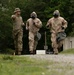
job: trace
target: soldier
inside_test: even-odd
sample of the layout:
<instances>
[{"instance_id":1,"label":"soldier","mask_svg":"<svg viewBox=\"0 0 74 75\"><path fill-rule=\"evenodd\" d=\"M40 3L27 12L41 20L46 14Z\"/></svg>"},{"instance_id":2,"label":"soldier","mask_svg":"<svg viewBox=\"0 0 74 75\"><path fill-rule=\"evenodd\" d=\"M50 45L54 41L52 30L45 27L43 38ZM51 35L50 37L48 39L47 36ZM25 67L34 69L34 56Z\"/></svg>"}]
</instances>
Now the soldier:
<instances>
[{"instance_id":1,"label":"soldier","mask_svg":"<svg viewBox=\"0 0 74 75\"><path fill-rule=\"evenodd\" d=\"M22 42L23 32L22 26L24 26L24 23L21 16L20 17L21 11L19 8L15 8L15 9L14 13L11 17L13 21L13 36L15 47L15 52L17 55L21 55L22 48L23 44Z\"/></svg>"},{"instance_id":2,"label":"soldier","mask_svg":"<svg viewBox=\"0 0 74 75\"><path fill-rule=\"evenodd\" d=\"M50 28L51 32L50 30L51 34L51 38L52 46L54 53L54 54L58 54L58 49L62 47L61 46L63 45L63 40L59 40L61 41L57 42L57 34L61 32L64 32L67 27L67 21L62 17L60 17L60 14L58 10L55 10L53 14L53 17L50 19L48 21L46 26Z\"/></svg>"},{"instance_id":3,"label":"soldier","mask_svg":"<svg viewBox=\"0 0 74 75\"><path fill-rule=\"evenodd\" d=\"M29 50L31 54L34 54L35 52L38 41L38 39L37 35L39 30L42 26L42 21L41 23L40 19L37 18L37 14L34 12L32 12L30 16L32 17L28 19L26 23L26 29L29 30Z\"/></svg>"}]
</instances>

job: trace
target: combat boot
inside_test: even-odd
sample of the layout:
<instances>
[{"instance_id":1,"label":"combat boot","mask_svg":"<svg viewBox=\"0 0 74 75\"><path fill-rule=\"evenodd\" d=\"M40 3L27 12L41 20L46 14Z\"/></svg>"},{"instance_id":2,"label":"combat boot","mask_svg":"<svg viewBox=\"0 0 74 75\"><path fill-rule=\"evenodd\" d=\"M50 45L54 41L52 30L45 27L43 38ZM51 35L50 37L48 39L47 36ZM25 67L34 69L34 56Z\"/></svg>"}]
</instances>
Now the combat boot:
<instances>
[{"instance_id":1,"label":"combat boot","mask_svg":"<svg viewBox=\"0 0 74 75\"><path fill-rule=\"evenodd\" d=\"M33 50L33 54L36 54L36 50Z\"/></svg>"},{"instance_id":2,"label":"combat boot","mask_svg":"<svg viewBox=\"0 0 74 75\"><path fill-rule=\"evenodd\" d=\"M54 53L54 55L58 55L58 53Z\"/></svg>"},{"instance_id":3,"label":"combat boot","mask_svg":"<svg viewBox=\"0 0 74 75\"><path fill-rule=\"evenodd\" d=\"M58 49L54 49L54 54L57 55L58 55Z\"/></svg>"},{"instance_id":4,"label":"combat boot","mask_svg":"<svg viewBox=\"0 0 74 75\"><path fill-rule=\"evenodd\" d=\"M14 54L17 55L18 55L18 51L16 49Z\"/></svg>"},{"instance_id":5,"label":"combat boot","mask_svg":"<svg viewBox=\"0 0 74 75\"><path fill-rule=\"evenodd\" d=\"M18 55L21 55L21 51L18 51Z\"/></svg>"},{"instance_id":6,"label":"combat boot","mask_svg":"<svg viewBox=\"0 0 74 75\"><path fill-rule=\"evenodd\" d=\"M30 51L30 54L33 55L35 53L32 51Z\"/></svg>"}]
</instances>

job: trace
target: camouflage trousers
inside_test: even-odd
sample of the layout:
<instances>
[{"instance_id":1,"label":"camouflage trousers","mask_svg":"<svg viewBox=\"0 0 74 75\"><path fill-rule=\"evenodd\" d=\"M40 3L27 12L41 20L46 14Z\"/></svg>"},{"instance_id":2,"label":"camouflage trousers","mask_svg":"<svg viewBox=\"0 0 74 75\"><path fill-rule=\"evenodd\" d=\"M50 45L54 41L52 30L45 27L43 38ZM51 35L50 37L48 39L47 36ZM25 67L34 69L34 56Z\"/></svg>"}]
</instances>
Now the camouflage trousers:
<instances>
[{"instance_id":1,"label":"camouflage trousers","mask_svg":"<svg viewBox=\"0 0 74 75\"><path fill-rule=\"evenodd\" d=\"M16 53L17 52L21 52L22 51L23 43L22 43L23 31L22 30L20 31L13 31L13 36L15 48Z\"/></svg>"},{"instance_id":2,"label":"camouflage trousers","mask_svg":"<svg viewBox=\"0 0 74 75\"><path fill-rule=\"evenodd\" d=\"M38 44L38 40L35 39L36 34L35 34L31 32L29 32L29 51L33 51L36 50L37 44Z\"/></svg>"},{"instance_id":3,"label":"camouflage trousers","mask_svg":"<svg viewBox=\"0 0 74 75\"><path fill-rule=\"evenodd\" d=\"M52 46L54 53L58 53L58 49L62 47L63 43L63 40L59 42L57 42L56 35L56 33L51 33L51 38Z\"/></svg>"}]
</instances>

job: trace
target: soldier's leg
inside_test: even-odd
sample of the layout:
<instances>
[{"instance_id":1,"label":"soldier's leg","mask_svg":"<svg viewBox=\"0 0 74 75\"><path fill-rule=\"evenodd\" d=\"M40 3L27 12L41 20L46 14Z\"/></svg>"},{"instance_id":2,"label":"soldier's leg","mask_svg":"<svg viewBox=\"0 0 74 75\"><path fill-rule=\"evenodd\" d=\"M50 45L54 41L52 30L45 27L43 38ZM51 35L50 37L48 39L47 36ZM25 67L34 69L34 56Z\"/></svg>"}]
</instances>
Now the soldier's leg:
<instances>
[{"instance_id":1,"label":"soldier's leg","mask_svg":"<svg viewBox=\"0 0 74 75\"><path fill-rule=\"evenodd\" d=\"M58 45L56 39L56 34L54 33L52 33L51 36L52 48L53 48L54 54L58 54Z\"/></svg>"},{"instance_id":2,"label":"soldier's leg","mask_svg":"<svg viewBox=\"0 0 74 75\"><path fill-rule=\"evenodd\" d=\"M62 41L58 42L58 47L59 53L61 50L61 46L62 48L63 42L65 40L60 40Z\"/></svg>"},{"instance_id":3,"label":"soldier's leg","mask_svg":"<svg viewBox=\"0 0 74 75\"><path fill-rule=\"evenodd\" d=\"M34 43L34 47L33 51L34 49L34 54L36 54L36 48L38 44L38 40L35 40Z\"/></svg>"},{"instance_id":4,"label":"soldier's leg","mask_svg":"<svg viewBox=\"0 0 74 75\"><path fill-rule=\"evenodd\" d=\"M31 32L29 32L29 50L31 54L33 54L34 44L34 34Z\"/></svg>"},{"instance_id":5,"label":"soldier's leg","mask_svg":"<svg viewBox=\"0 0 74 75\"><path fill-rule=\"evenodd\" d=\"M15 50L15 54L17 54L18 50L18 48L17 39L14 39Z\"/></svg>"},{"instance_id":6,"label":"soldier's leg","mask_svg":"<svg viewBox=\"0 0 74 75\"><path fill-rule=\"evenodd\" d=\"M64 40L61 40L58 44L59 49L61 46L62 48L63 42Z\"/></svg>"},{"instance_id":7,"label":"soldier's leg","mask_svg":"<svg viewBox=\"0 0 74 75\"><path fill-rule=\"evenodd\" d=\"M18 48L17 39L17 35L12 34L15 35L13 37L14 41L15 53L16 54L17 54Z\"/></svg>"},{"instance_id":8,"label":"soldier's leg","mask_svg":"<svg viewBox=\"0 0 74 75\"><path fill-rule=\"evenodd\" d=\"M18 43L17 41L18 45L18 55L21 55L23 44L22 38L23 36L23 32L21 30L18 34Z\"/></svg>"}]
</instances>

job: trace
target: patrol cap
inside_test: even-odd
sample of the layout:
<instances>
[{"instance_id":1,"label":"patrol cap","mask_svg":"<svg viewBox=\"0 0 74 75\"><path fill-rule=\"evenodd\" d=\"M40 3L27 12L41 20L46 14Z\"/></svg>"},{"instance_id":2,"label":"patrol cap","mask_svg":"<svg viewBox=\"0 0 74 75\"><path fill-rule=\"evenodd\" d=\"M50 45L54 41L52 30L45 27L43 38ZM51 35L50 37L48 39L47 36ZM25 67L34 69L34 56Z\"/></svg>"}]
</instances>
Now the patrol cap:
<instances>
[{"instance_id":1,"label":"patrol cap","mask_svg":"<svg viewBox=\"0 0 74 75\"><path fill-rule=\"evenodd\" d=\"M20 8L15 8L14 13L21 12Z\"/></svg>"}]
</instances>

